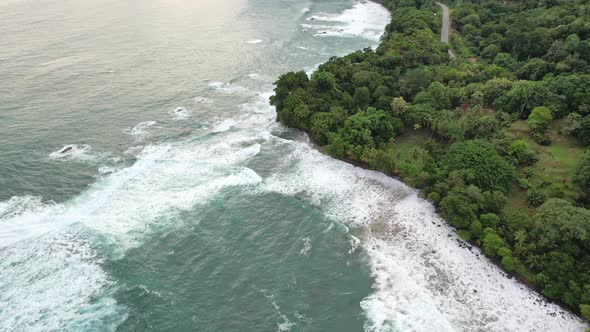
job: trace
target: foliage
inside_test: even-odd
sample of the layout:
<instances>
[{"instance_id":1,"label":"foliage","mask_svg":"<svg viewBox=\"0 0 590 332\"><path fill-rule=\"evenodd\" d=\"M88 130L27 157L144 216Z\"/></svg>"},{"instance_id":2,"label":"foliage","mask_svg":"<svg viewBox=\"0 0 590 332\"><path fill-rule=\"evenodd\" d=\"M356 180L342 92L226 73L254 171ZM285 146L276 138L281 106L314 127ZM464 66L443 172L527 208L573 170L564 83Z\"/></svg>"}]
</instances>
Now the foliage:
<instances>
[{"instance_id":1,"label":"foliage","mask_svg":"<svg viewBox=\"0 0 590 332\"><path fill-rule=\"evenodd\" d=\"M471 140L453 144L449 149L447 166L449 171L457 170L463 172L465 180L467 184L473 184L484 190L490 190L507 191L511 186L514 176L514 168L503 158L498 153L491 144L483 140Z\"/></svg>"},{"instance_id":2,"label":"foliage","mask_svg":"<svg viewBox=\"0 0 590 332\"><path fill-rule=\"evenodd\" d=\"M579 188L581 192L588 193L590 192L590 149L588 149L580 159L578 164L574 172L573 177L573 181L575 185Z\"/></svg>"},{"instance_id":3,"label":"foliage","mask_svg":"<svg viewBox=\"0 0 590 332\"><path fill-rule=\"evenodd\" d=\"M550 124L553 119L552 114L549 108L542 106L534 108L528 118L528 124L530 128L533 132L542 133L546 132Z\"/></svg>"}]
</instances>

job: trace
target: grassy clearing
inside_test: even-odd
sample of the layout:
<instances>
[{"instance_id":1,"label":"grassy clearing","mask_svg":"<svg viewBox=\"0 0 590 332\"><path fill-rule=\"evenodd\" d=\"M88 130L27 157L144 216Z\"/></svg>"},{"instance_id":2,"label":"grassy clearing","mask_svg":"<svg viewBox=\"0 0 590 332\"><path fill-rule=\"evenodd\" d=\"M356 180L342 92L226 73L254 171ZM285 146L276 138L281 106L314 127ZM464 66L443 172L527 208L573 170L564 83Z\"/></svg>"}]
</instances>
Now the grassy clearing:
<instances>
[{"instance_id":1,"label":"grassy clearing","mask_svg":"<svg viewBox=\"0 0 590 332\"><path fill-rule=\"evenodd\" d=\"M520 139L526 141L539 159L532 167L527 179L531 188L535 188L550 196L557 191L563 192L564 197L574 200L577 198L577 192L573 189L570 176L576 166L578 158L584 153L584 148L572 138L559 134L564 122L559 120L553 122L548 133L549 137L553 140L549 146L542 146L533 141L530 135L530 131L525 120L520 120L513 123L507 133L515 139ZM529 206L526 201L526 190L520 188L516 188L510 193L509 200L509 206L521 209Z\"/></svg>"},{"instance_id":2,"label":"grassy clearing","mask_svg":"<svg viewBox=\"0 0 590 332\"><path fill-rule=\"evenodd\" d=\"M393 144L394 154L399 161L404 162L404 161L411 162L422 168L424 164L423 156L425 155L424 144L429 138L427 132L422 129L405 132L402 136L397 137L394 146Z\"/></svg>"}]
</instances>

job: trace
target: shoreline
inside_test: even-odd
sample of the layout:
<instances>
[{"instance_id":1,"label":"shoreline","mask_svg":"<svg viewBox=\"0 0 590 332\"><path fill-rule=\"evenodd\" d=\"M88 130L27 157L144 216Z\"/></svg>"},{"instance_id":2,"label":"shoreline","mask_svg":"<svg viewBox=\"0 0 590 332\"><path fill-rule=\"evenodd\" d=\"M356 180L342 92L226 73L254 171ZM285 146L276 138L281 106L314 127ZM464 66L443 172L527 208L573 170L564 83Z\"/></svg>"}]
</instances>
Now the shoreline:
<instances>
[{"instance_id":1,"label":"shoreline","mask_svg":"<svg viewBox=\"0 0 590 332\"><path fill-rule=\"evenodd\" d=\"M445 223L453 232L456 237L462 241L469 247L476 247L480 251L481 255L503 274L508 279L514 280L539 297L545 305L550 304L558 306L560 310L575 317L585 324L588 324L583 318L560 300L551 299L542 293L541 289L535 286L529 279L515 271L508 271L501 263L500 258L487 256L484 251L483 245L478 245L475 240L465 240L460 237L457 228L449 223L439 212L439 208L428 199L421 196L422 190L406 183L402 177L394 174L389 174L381 170L372 168L368 163L331 155L325 151L325 147L317 143L312 137L311 133L307 130L288 126L284 124L277 118L277 122L281 123L285 128L293 129L305 133L309 141L311 147L324 155L362 169L383 174L388 177L399 181L412 190L416 191L418 197L432 205L437 217ZM390 13L391 19L388 24L392 23L393 17L393 13L385 4L383 0L365 0L361 2L372 2L382 6ZM380 38L378 46L382 45L382 38L388 32L384 31ZM564 318L564 313L560 314ZM454 57L449 53L452 59Z\"/></svg>"}]
</instances>

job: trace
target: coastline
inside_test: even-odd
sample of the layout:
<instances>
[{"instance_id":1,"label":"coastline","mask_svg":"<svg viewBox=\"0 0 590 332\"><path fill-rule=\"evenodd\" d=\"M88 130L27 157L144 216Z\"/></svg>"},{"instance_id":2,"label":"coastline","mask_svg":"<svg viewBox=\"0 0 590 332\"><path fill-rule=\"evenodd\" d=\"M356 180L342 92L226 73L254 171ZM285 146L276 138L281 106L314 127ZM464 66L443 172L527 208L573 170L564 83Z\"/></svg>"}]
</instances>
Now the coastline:
<instances>
[{"instance_id":1,"label":"coastline","mask_svg":"<svg viewBox=\"0 0 590 332\"><path fill-rule=\"evenodd\" d=\"M305 133L312 148L323 154L362 169L378 172L401 182L408 187L416 191L420 198L431 203L438 217L444 221L446 225L452 229L455 235L459 238L459 230L443 217L440 213L440 209L428 199L421 195L422 190L411 185L405 182L403 178L397 174L391 174L372 167L368 163L350 159L345 157L331 155L326 151L325 147L318 143L312 136L310 130L306 130L288 125L279 120L277 115L277 121L287 128L296 129ZM502 264L500 258L486 255L482 244L475 240L463 240L467 245L475 247L479 249L483 256L510 279L513 279L543 299L545 303L558 305L560 309L576 317L586 323L581 317L568 306L560 300L552 299L543 294L540 288L534 285L534 283L523 275L515 271L508 271ZM381 5L389 12L393 20L393 14L390 8L381 0L364 0ZM388 32L384 31L384 35L381 36L379 44L382 45L383 36Z\"/></svg>"}]
</instances>

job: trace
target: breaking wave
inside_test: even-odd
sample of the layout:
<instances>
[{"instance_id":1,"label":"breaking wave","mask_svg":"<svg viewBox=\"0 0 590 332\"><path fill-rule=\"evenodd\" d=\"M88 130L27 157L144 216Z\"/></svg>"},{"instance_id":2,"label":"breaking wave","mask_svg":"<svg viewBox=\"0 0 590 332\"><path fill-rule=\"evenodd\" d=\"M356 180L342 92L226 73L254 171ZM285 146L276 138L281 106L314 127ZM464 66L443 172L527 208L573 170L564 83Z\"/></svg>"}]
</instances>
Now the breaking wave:
<instances>
[{"instance_id":1,"label":"breaking wave","mask_svg":"<svg viewBox=\"0 0 590 332\"><path fill-rule=\"evenodd\" d=\"M150 133L150 128L154 126L158 122L154 121L145 121L140 123L133 127L128 128L124 130L124 133L132 136L138 141L140 141L147 137Z\"/></svg>"},{"instance_id":2,"label":"breaking wave","mask_svg":"<svg viewBox=\"0 0 590 332\"><path fill-rule=\"evenodd\" d=\"M368 331L445 331L466 330L489 331L523 330L530 331L582 331L585 326L580 319L556 305L547 302L539 295L505 274L479 251L457 237L452 229L437 216L431 204L417 197L417 192L398 181L377 172L365 170L328 157L315 150L306 143L286 140L273 136L272 142L277 150L288 152L277 172L265 179L259 188L303 199L320 208L328 218L352 228L351 253L359 246L369 255L375 292L361 302L368 319L364 329Z\"/></svg>"},{"instance_id":3,"label":"breaking wave","mask_svg":"<svg viewBox=\"0 0 590 332\"><path fill-rule=\"evenodd\" d=\"M117 285L101 267L106 258L116 259L128 250L141 244L145 236L157 229L183 226L174 221L177 214L205 203L225 188L239 186L252 186L261 182L260 175L241 164L260 153L260 139L237 133L210 135L179 143L146 146L138 155L134 165L121 169L110 169L83 193L71 200L60 204L44 202L38 197L16 197L0 203L0 288L0 302L4 304L0 314L0 330L20 330L35 331L58 330L113 330L126 318L126 309L116 303L112 296Z\"/></svg>"},{"instance_id":4,"label":"breaking wave","mask_svg":"<svg viewBox=\"0 0 590 332\"><path fill-rule=\"evenodd\" d=\"M302 29L314 31L314 36L351 37L360 37L374 41L378 41L383 33L383 27L389 23L390 17L389 13L380 5L373 2L359 2L352 8L346 10L339 14L332 14L322 13L310 16L306 19L308 23L302 25Z\"/></svg>"}]
</instances>

